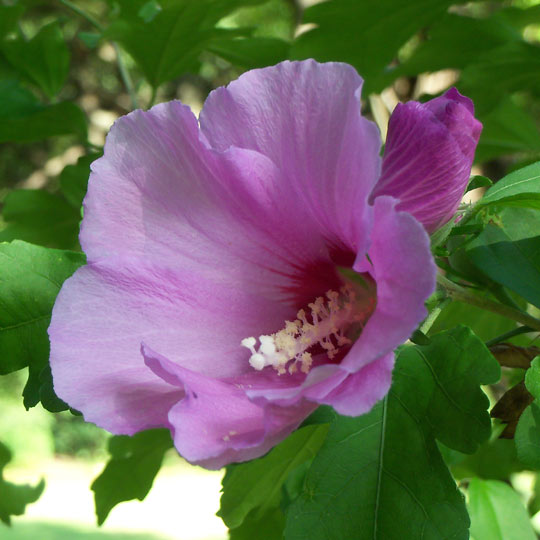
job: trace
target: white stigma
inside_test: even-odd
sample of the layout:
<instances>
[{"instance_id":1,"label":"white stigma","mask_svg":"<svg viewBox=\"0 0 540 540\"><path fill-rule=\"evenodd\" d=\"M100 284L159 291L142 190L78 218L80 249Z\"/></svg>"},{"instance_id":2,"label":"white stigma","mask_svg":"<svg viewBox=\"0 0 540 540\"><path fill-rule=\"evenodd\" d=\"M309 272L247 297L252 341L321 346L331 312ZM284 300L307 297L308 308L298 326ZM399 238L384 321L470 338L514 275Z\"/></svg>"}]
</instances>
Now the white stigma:
<instances>
[{"instance_id":1,"label":"white stigma","mask_svg":"<svg viewBox=\"0 0 540 540\"><path fill-rule=\"evenodd\" d=\"M286 321L284 328L275 334L259 336L259 346L256 350L257 339L253 337L246 338L241 341L241 345L249 349L252 354L249 360L250 365L259 372L267 366L273 367L280 375L287 372L286 365L291 361L287 371L292 374L300 370L307 375L313 364L312 354L307 350L313 346L318 345L324 349L330 359L334 358L342 346L350 344L351 340L343 334L353 323L362 323L363 316L355 310L356 293L352 286L348 285L341 288L341 295L331 290L326 293L326 298L319 297L307 307L311 310L311 323L306 317L306 311L300 310L297 314L297 318L294 322Z\"/></svg>"}]
</instances>

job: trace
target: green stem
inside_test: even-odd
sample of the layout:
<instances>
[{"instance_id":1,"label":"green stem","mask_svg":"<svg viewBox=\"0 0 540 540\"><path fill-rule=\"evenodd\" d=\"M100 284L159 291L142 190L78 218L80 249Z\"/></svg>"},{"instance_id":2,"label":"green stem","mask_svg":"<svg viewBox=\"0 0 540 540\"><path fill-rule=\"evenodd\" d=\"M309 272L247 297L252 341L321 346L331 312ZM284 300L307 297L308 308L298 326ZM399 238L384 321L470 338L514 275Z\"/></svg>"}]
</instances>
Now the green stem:
<instances>
[{"instance_id":1,"label":"green stem","mask_svg":"<svg viewBox=\"0 0 540 540\"><path fill-rule=\"evenodd\" d=\"M537 319L519 310L481 296L472 292L449 280L441 274L437 274L437 283L447 292L448 296L455 300L461 301L478 307L485 310L495 313L504 317L515 321L534 330L540 331L540 320Z\"/></svg>"},{"instance_id":2,"label":"green stem","mask_svg":"<svg viewBox=\"0 0 540 540\"><path fill-rule=\"evenodd\" d=\"M139 108L135 90L134 86L129 73L122 59L121 54L120 48L116 42L112 42L117 58L117 62L121 77L131 100L132 108L135 109Z\"/></svg>"},{"instance_id":3,"label":"green stem","mask_svg":"<svg viewBox=\"0 0 540 540\"><path fill-rule=\"evenodd\" d=\"M419 329L423 334L427 334L438 317L442 311L451 300L447 298L442 301L434 308L432 310L419 328Z\"/></svg>"},{"instance_id":4,"label":"green stem","mask_svg":"<svg viewBox=\"0 0 540 540\"><path fill-rule=\"evenodd\" d=\"M155 103L156 98L157 94L157 87L153 86L152 87L152 91L150 100L148 105L148 109L150 109Z\"/></svg>"},{"instance_id":5,"label":"green stem","mask_svg":"<svg viewBox=\"0 0 540 540\"><path fill-rule=\"evenodd\" d=\"M534 330L527 326L521 326L498 336L490 340L485 343L487 347L490 347L504 341L521 334L533 332Z\"/></svg>"},{"instance_id":6,"label":"green stem","mask_svg":"<svg viewBox=\"0 0 540 540\"><path fill-rule=\"evenodd\" d=\"M134 86L129 73L124 63L120 53L120 49L117 43L113 41L112 44L116 54L117 62L121 78L130 97L133 109L138 108L138 104ZM57 0L64 6L76 13L87 21L97 29L103 33L105 29L97 20L85 11L70 1L68 0Z\"/></svg>"},{"instance_id":7,"label":"green stem","mask_svg":"<svg viewBox=\"0 0 540 540\"><path fill-rule=\"evenodd\" d=\"M68 0L59 0L59 2L86 20L95 27L96 27L101 33L104 29L98 21L89 14Z\"/></svg>"}]
</instances>

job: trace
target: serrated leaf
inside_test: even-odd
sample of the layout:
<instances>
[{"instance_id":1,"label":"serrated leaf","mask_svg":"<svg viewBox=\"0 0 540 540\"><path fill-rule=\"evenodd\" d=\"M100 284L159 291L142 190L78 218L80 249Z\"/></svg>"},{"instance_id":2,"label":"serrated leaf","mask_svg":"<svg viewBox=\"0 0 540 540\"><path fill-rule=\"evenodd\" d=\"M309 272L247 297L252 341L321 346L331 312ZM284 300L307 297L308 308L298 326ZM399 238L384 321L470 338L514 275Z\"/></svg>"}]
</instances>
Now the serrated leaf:
<instances>
[{"instance_id":1,"label":"serrated leaf","mask_svg":"<svg viewBox=\"0 0 540 540\"><path fill-rule=\"evenodd\" d=\"M54 21L42 27L38 33L30 40L18 39L5 41L0 45L0 49L12 66L18 70L35 83L51 98L57 95L64 83L69 71L69 52L57 21Z\"/></svg>"},{"instance_id":2,"label":"serrated leaf","mask_svg":"<svg viewBox=\"0 0 540 540\"><path fill-rule=\"evenodd\" d=\"M199 54L215 39L222 39L245 35L245 31L216 28L218 21L241 6L261 3L264 0L208 0L204 2L194 2L190 0L170 0L160 2L161 11L153 13L153 17L143 20L139 13L148 3L143 1L120 0L121 11L118 19L114 21L105 32L105 36L120 42L135 60L150 84L155 87L184 73L197 66Z\"/></svg>"},{"instance_id":3,"label":"serrated leaf","mask_svg":"<svg viewBox=\"0 0 540 540\"><path fill-rule=\"evenodd\" d=\"M155 477L159 471L166 451L173 446L170 433L167 429L155 429L138 433L131 437L127 436L114 436L109 441L109 450L111 458L100 475L93 482L91 488L94 492L95 506L98 525L103 524L111 510L119 503L134 499L143 500L151 489Z\"/></svg>"},{"instance_id":4,"label":"serrated leaf","mask_svg":"<svg viewBox=\"0 0 540 540\"><path fill-rule=\"evenodd\" d=\"M255 521L274 508L279 507L282 487L290 472L304 462L312 459L322 444L328 431L328 425L323 424L303 427L295 432L265 456L247 463L229 466L223 481L223 494L221 498L221 506L218 514L229 528L233 529L240 526L252 510L252 520Z\"/></svg>"},{"instance_id":5,"label":"serrated leaf","mask_svg":"<svg viewBox=\"0 0 540 540\"><path fill-rule=\"evenodd\" d=\"M41 140L49 137L69 134L76 135L82 140L86 140L87 129L86 118L81 109L73 103L67 101L50 105L44 105L39 102L36 97L13 80L0 80L0 142L29 142Z\"/></svg>"},{"instance_id":6,"label":"serrated leaf","mask_svg":"<svg viewBox=\"0 0 540 540\"><path fill-rule=\"evenodd\" d=\"M416 367L418 380L430 376L429 382L424 383L426 387L434 383L436 390L429 396L418 396L417 400L426 399L426 411L427 417L433 427L433 435L448 447L466 453L473 453L481 443L488 439L491 432L491 423L488 411L489 400L479 386L497 382L500 377L500 366L480 339L468 327L458 326L452 330L433 335L428 345L405 348L400 354L402 361ZM425 364L420 368L421 363Z\"/></svg>"},{"instance_id":7,"label":"serrated leaf","mask_svg":"<svg viewBox=\"0 0 540 540\"><path fill-rule=\"evenodd\" d=\"M474 477L469 484L468 493L468 505L471 521L471 537L475 540L535 540L536 536L530 522L529 517L518 495L509 485L502 482L491 480L482 480Z\"/></svg>"},{"instance_id":8,"label":"serrated leaf","mask_svg":"<svg viewBox=\"0 0 540 540\"><path fill-rule=\"evenodd\" d=\"M466 249L474 265L494 281L514 291L531 303L540 307L540 209L506 207L497 212L479 235L468 245Z\"/></svg>"},{"instance_id":9,"label":"serrated leaf","mask_svg":"<svg viewBox=\"0 0 540 540\"><path fill-rule=\"evenodd\" d=\"M15 190L8 193L5 199L2 214L3 219L6 225L0 232L0 242L7 242L17 239L49 247L68 249L77 248L80 217L80 210L73 207L63 197L41 190Z\"/></svg>"},{"instance_id":10,"label":"serrated leaf","mask_svg":"<svg viewBox=\"0 0 540 540\"><path fill-rule=\"evenodd\" d=\"M27 408L38 404L41 384L39 377L42 370L48 364L49 352L49 343L47 331L54 302L62 284L75 270L85 262L85 256L81 253L48 249L18 241L0 244L0 266L2 270L0 277L0 358L0 374L6 374L24 367L29 367L29 378L24 393L24 403Z\"/></svg>"},{"instance_id":11,"label":"serrated leaf","mask_svg":"<svg viewBox=\"0 0 540 540\"><path fill-rule=\"evenodd\" d=\"M11 459L11 454L8 448L0 442L0 520L9 526L11 521L11 516L18 516L24 514L26 506L38 500L44 490L45 484L44 480L35 486L25 485L17 485L6 481L3 477L3 470L5 466Z\"/></svg>"},{"instance_id":12,"label":"serrated leaf","mask_svg":"<svg viewBox=\"0 0 540 540\"><path fill-rule=\"evenodd\" d=\"M435 441L435 435L448 442L454 447L473 449L486 435L486 426L489 422L486 397L481 398L479 384L496 380L500 370L479 340L468 329L459 328L432 337L429 346L404 347L397 358L392 387L388 396L369 413L357 418L340 417L332 424L327 438L308 472L302 495L289 507L285 536L286 540L328 540L348 538L363 538L391 540L414 538L464 540L468 538L468 518L463 500L442 459Z\"/></svg>"}]
</instances>

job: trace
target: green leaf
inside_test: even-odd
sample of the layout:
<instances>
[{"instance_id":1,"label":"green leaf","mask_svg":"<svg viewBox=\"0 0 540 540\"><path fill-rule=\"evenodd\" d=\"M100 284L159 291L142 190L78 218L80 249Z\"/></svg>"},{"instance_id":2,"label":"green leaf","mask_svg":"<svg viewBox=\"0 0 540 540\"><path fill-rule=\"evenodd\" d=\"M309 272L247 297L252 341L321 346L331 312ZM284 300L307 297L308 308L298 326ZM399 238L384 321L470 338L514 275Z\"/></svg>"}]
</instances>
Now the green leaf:
<instances>
[{"instance_id":1,"label":"green leaf","mask_svg":"<svg viewBox=\"0 0 540 540\"><path fill-rule=\"evenodd\" d=\"M487 479L493 479L507 481L513 473L522 471L525 467L517 458L516 448L513 440L496 438L483 444L475 454L469 455L461 454L462 458L451 464L451 468L454 478L459 479L468 479L475 476Z\"/></svg>"},{"instance_id":2,"label":"green leaf","mask_svg":"<svg viewBox=\"0 0 540 540\"><path fill-rule=\"evenodd\" d=\"M106 37L119 41L132 56L150 84L155 87L197 67L199 55L216 39L224 39L244 35L245 31L216 28L218 21L241 6L262 3L263 0L208 0L204 2L194 2L190 0L167 0L160 2L161 11L153 13L153 17L141 18L141 9L145 15L147 2L130 0L120 0L121 12L120 17L112 23L105 33Z\"/></svg>"},{"instance_id":3,"label":"green leaf","mask_svg":"<svg viewBox=\"0 0 540 540\"><path fill-rule=\"evenodd\" d=\"M536 357L531 363L531 367L527 371L525 377L525 384L527 389L535 399L533 403L526 408L519 419L515 434L515 440L517 455L520 460L528 467L535 470L540 470L540 357Z\"/></svg>"},{"instance_id":4,"label":"green leaf","mask_svg":"<svg viewBox=\"0 0 540 540\"><path fill-rule=\"evenodd\" d=\"M527 371L525 375L525 383L528 391L533 395L535 399L540 399L540 357L537 357L532 360L530 368Z\"/></svg>"},{"instance_id":5,"label":"green leaf","mask_svg":"<svg viewBox=\"0 0 540 540\"><path fill-rule=\"evenodd\" d=\"M471 522L471 535L474 540L536 540L536 535L531 525L529 517L517 493L508 485L502 482L491 480L483 480L475 478L470 481L468 492L468 505Z\"/></svg>"},{"instance_id":6,"label":"green leaf","mask_svg":"<svg viewBox=\"0 0 540 540\"><path fill-rule=\"evenodd\" d=\"M510 173L500 180L486 192L483 198L477 203L479 208L490 205L528 207L533 208L540 208L540 161Z\"/></svg>"},{"instance_id":7,"label":"green leaf","mask_svg":"<svg viewBox=\"0 0 540 540\"><path fill-rule=\"evenodd\" d=\"M73 134L78 136L82 140L86 140L87 127L85 115L79 107L73 103L67 101L48 106L40 104L36 97L13 80L0 80L0 142L29 142L41 140L53 136Z\"/></svg>"},{"instance_id":8,"label":"green leaf","mask_svg":"<svg viewBox=\"0 0 540 540\"><path fill-rule=\"evenodd\" d=\"M57 20L42 27L40 31L30 40L18 39L5 41L0 45L0 49L11 64L41 88L45 94L51 98L55 97L61 89L69 72L69 51L66 45Z\"/></svg>"},{"instance_id":9,"label":"green leaf","mask_svg":"<svg viewBox=\"0 0 540 540\"><path fill-rule=\"evenodd\" d=\"M468 64L462 72L460 82L460 87L466 95L472 98L475 103L477 113L483 114L497 105L504 98L514 92L530 91L534 96L540 96L540 52L537 46L523 41L510 42L485 52L473 63Z\"/></svg>"},{"instance_id":10,"label":"green leaf","mask_svg":"<svg viewBox=\"0 0 540 540\"><path fill-rule=\"evenodd\" d=\"M39 377L41 372L48 363L49 353L49 342L47 334L53 304L63 282L80 266L86 261L82 253L54 250L36 246L19 241L15 241L9 244L0 244L0 266L2 270L0 281L0 349L3 353L0 357L0 374L5 374L29 366L29 378L24 393L24 401L27 408L36 405L39 401L40 384Z\"/></svg>"},{"instance_id":11,"label":"green leaf","mask_svg":"<svg viewBox=\"0 0 540 540\"><path fill-rule=\"evenodd\" d=\"M17 22L24 11L24 7L21 5L5 6L7 5L0 4L0 39L5 38L3 37L15 30Z\"/></svg>"},{"instance_id":12,"label":"green leaf","mask_svg":"<svg viewBox=\"0 0 540 540\"><path fill-rule=\"evenodd\" d=\"M517 454L520 461L529 468L535 470L540 470L540 401L536 400L527 407L520 417L514 436Z\"/></svg>"},{"instance_id":13,"label":"green leaf","mask_svg":"<svg viewBox=\"0 0 540 540\"><path fill-rule=\"evenodd\" d=\"M59 398L54 391L52 375L50 365L47 364L40 373L39 378L39 399L43 407L47 410L54 413L64 411L69 409L69 405Z\"/></svg>"},{"instance_id":14,"label":"green leaf","mask_svg":"<svg viewBox=\"0 0 540 540\"><path fill-rule=\"evenodd\" d=\"M69 203L78 210L81 208L82 202L87 190L87 185L90 172L90 164L102 155L97 153L93 153L79 158L76 165L69 165L64 168L60 175L60 188Z\"/></svg>"},{"instance_id":15,"label":"green leaf","mask_svg":"<svg viewBox=\"0 0 540 540\"><path fill-rule=\"evenodd\" d=\"M211 52L219 56L234 65L240 66L246 69L252 69L276 64L283 60L287 59L289 55L290 44L283 40L275 38L251 37L234 39L215 40L206 48Z\"/></svg>"},{"instance_id":16,"label":"green leaf","mask_svg":"<svg viewBox=\"0 0 540 540\"><path fill-rule=\"evenodd\" d=\"M540 307L540 211L535 209L506 207L496 214L486 217L489 221L482 232L466 248L472 262L484 273L494 281L514 291L531 303Z\"/></svg>"},{"instance_id":17,"label":"green leaf","mask_svg":"<svg viewBox=\"0 0 540 540\"><path fill-rule=\"evenodd\" d=\"M500 369L480 341L467 329L462 327L432 337L429 346L403 347L397 359L390 394L367 414L356 418L340 417L332 424L327 438L307 474L302 494L289 507L285 536L287 540L323 540L357 538L360 530L365 538L391 540L419 538L464 540L468 538L468 518L463 500L442 459L435 441L436 436L452 447L472 450L489 433L488 401L478 386L498 379Z\"/></svg>"},{"instance_id":18,"label":"green leaf","mask_svg":"<svg viewBox=\"0 0 540 540\"><path fill-rule=\"evenodd\" d=\"M453 2L446 0L435 2L428 0L412 0L405 2L398 0L330 0L305 9L302 22L312 24L317 27L300 35L295 41L292 48L292 57L296 59L314 58L319 61L342 61L353 65L365 79L365 92L380 91L385 88L388 77L385 69L395 58L400 47L419 30L442 16Z\"/></svg>"},{"instance_id":19,"label":"green leaf","mask_svg":"<svg viewBox=\"0 0 540 540\"><path fill-rule=\"evenodd\" d=\"M25 485L16 485L3 479L3 469L11 459L11 454L8 448L0 442L0 520L9 526L11 522L10 518L14 515L17 516L24 514L26 505L34 502L38 500L44 490L45 484L44 480L35 486Z\"/></svg>"},{"instance_id":20,"label":"green leaf","mask_svg":"<svg viewBox=\"0 0 540 540\"><path fill-rule=\"evenodd\" d=\"M427 35L425 40L421 42L408 59L400 66L395 69L394 76L413 75L451 68L462 69L476 60L481 53L489 51L510 41L521 41L521 36L507 22L494 16L483 18L446 13L435 21L427 30ZM471 47L470 42L474 42L475 46Z\"/></svg>"},{"instance_id":21,"label":"green leaf","mask_svg":"<svg viewBox=\"0 0 540 540\"><path fill-rule=\"evenodd\" d=\"M100 475L93 482L91 488L94 493L96 513L98 525L103 524L111 510L119 503L134 499L143 500L151 489L155 477L159 471L166 451L173 446L169 431L165 429L155 429L141 432L131 437L127 436L113 436L109 441L109 450L111 458Z\"/></svg>"},{"instance_id":22,"label":"green leaf","mask_svg":"<svg viewBox=\"0 0 540 540\"><path fill-rule=\"evenodd\" d=\"M540 511L540 483L539 474L536 474L534 484L532 496L528 504L529 515L533 515Z\"/></svg>"},{"instance_id":23,"label":"green leaf","mask_svg":"<svg viewBox=\"0 0 540 540\"><path fill-rule=\"evenodd\" d=\"M470 327L477 336L485 342L515 328L515 323L508 319L479 308L461 302L453 301L445 307L433 325L430 330L430 335L446 330L452 329L459 324L463 324Z\"/></svg>"},{"instance_id":24,"label":"green leaf","mask_svg":"<svg viewBox=\"0 0 540 540\"><path fill-rule=\"evenodd\" d=\"M273 508L260 517L256 518L249 514L240 527L233 529L229 532L229 540L276 540L283 537L283 531L285 524L285 517L282 511L278 508Z\"/></svg>"},{"instance_id":25,"label":"green leaf","mask_svg":"<svg viewBox=\"0 0 540 540\"><path fill-rule=\"evenodd\" d=\"M229 528L233 529L241 525L251 511L254 521L261 519L263 515L280 505L282 487L290 472L304 462L310 460L314 457L324 441L328 431L328 424L305 426L295 432L263 457L244 464L232 465L227 468L227 472L223 480L223 494L221 498L221 507L218 514Z\"/></svg>"},{"instance_id":26,"label":"green leaf","mask_svg":"<svg viewBox=\"0 0 540 540\"><path fill-rule=\"evenodd\" d=\"M0 231L0 243L17 239L49 247L68 249L76 248L78 244L77 238L79 230L80 214L79 208L75 209L63 197L41 190L16 190L9 193L5 199L2 216L7 226Z\"/></svg>"},{"instance_id":27,"label":"green leaf","mask_svg":"<svg viewBox=\"0 0 540 540\"><path fill-rule=\"evenodd\" d=\"M488 411L489 401L479 385L498 382L500 375L500 366L480 339L468 327L458 326L452 330L431 336L429 345L403 349L399 356L411 365L424 364L415 371L419 379L424 378L426 387L435 384L437 391L426 397L426 414L433 428L433 435L447 446L465 453L474 453L481 443L488 439L491 432L491 422Z\"/></svg>"},{"instance_id":28,"label":"green leaf","mask_svg":"<svg viewBox=\"0 0 540 540\"><path fill-rule=\"evenodd\" d=\"M490 187L494 184L490 179L484 176L476 175L471 178L467 187L466 192L482 187Z\"/></svg>"},{"instance_id":29,"label":"green leaf","mask_svg":"<svg viewBox=\"0 0 540 540\"><path fill-rule=\"evenodd\" d=\"M494 109L481 116L483 129L475 157L477 162L483 162L493 157L521 152L537 154L540 150L540 135L536 126L535 120L531 113L515 103L511 97L506 97L501 100Z\"/></svg>"}]
</instances>

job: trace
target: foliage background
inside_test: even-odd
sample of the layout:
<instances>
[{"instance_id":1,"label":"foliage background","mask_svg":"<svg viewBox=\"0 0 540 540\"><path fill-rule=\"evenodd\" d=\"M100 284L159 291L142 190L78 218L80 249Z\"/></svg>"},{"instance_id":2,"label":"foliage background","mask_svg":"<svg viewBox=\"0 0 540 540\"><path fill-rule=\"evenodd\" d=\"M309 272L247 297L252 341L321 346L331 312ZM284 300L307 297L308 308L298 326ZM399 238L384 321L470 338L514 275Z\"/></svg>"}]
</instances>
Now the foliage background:
<instances>
[{"instance_id":1,"label":"foliage background","mask_svg":"<svg viewBox=\"0 0 540 540\"><path fill-rule=\"evenodd\" d=\"M84 459L106 459L107 434L87 424L54 395L51 383L46 332L52 304L63 280L84 262L77 237L90 163L101 154L105 133L117 116L177 97L198 112L208 92L249 69L271 65L288 58L349 62L365 78L363 113L377 121L384 137L389 116L398 101L429 99L453 85L474 100L478 117L484 125L474 169L476 189L467 196L474 201L493 182L540 159L540 3L535 0L482 1L418 0L330 0L319 2L285 0L64 0L0 0L0 243L0 305L0 385L2 413L0 425L0 473L16 449L15 464L45 455L69 455ZM256 538L404 538L468 538L469 518L475 540L536 538L530 519L540 508L535 481L540 465L540 412L535 378L540 369L533 361L536 332L518 331L502 340L498 337L517 328L513 321L456 301L433 305L439 317L413 349L401 353L391 397L362 419L342 419L325 410L262 460L227 469L220 513L233 539ZM540 237L538 164L520 175L533 187L508 201L495 200L433 247L440 263L452 280L468 284L492 300L537 317L540 306ZM117 502L146 496L171 441L160 431L131 438L115 437L108 442L110 461L94 485L98 522L102 523ZM0 474L0 519L7 523L38 498L44 486L6 482ZM408 398L407 376L419 378L421 390L437 396L428 404ZM426 359L434 378L417 370L414 354ZM28 422L23 406L47 409ZM384 484L368 471L385 469L389 476ZM494 406L490 422L481 384ZM445 358L457 371L449 374L439 358ZM361 479L351 489L346 482L351 476ZM339 442L353 437L345 452ZM408 415L398 408L400 401L408 405ZM459 351L447 344L460 343Z\"/></svg>"}]
</instances>

